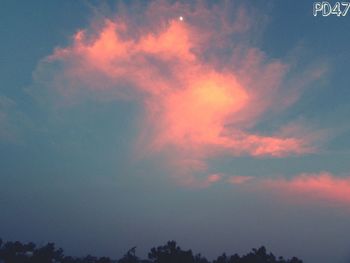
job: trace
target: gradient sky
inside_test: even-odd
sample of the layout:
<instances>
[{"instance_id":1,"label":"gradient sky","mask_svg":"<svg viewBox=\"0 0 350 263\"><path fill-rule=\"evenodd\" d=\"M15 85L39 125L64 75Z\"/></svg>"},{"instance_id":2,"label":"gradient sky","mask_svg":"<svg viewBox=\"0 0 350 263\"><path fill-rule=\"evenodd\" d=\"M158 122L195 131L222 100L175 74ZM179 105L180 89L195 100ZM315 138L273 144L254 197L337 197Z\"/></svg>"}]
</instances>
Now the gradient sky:
<instances>
[{"instance_id":1,"label":"gradient sky","mask_svg":"<svg viewBox=\"0 0 350 263\"><path fill-rule=\"evenodd\" d=\"M349 71L350 65L350 14L346 17L313 17L312 12L313 1L202 1L198 2L154 1L5 1L0 2L0 236L6 240L34 241L40 244L53 240L69 254L78 255L92 254L119 257L134 245L142 257L150 247L174 239L183 247L202 253L210 259L222 253L244 253L263 244L277 255L301 257L307 263L344 263L350 261L350 103Z\"/></svg>"}]
</instances>

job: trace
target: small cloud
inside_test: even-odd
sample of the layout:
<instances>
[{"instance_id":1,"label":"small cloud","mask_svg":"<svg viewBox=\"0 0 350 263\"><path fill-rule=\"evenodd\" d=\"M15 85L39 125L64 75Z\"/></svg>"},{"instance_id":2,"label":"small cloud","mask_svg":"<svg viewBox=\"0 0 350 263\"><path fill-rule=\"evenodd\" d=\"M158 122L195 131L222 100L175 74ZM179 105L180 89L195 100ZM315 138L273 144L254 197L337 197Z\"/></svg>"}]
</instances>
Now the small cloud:
<instances>
[{"instance_id":1,"label":"small cloud","mask_svg":"<svg viewBox=\"0 0 350 263\"><path fill-rule=\"evenodd\" d=\"M231 176L227 178L227 182L229 182L231 184L244 184L250 182L250 181L255 179L255 177L251 176Z\"/></svg>"}]
</instances>

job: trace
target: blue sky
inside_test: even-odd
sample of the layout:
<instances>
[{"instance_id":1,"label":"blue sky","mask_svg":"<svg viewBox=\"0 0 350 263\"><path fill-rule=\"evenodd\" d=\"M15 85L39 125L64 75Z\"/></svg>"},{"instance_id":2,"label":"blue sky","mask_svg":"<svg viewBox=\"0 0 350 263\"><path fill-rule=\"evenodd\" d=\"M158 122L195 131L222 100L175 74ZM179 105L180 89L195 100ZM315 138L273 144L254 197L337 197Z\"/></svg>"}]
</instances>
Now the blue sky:
<instances>
[{"instance_id":1,"label":"blue sky","mask_svg":"<svg viewBox=\"0 0 350 263\"><path fill-rule=\"evenodd\" d=\"M350 169L349 154L350 144L348 67L350 59L349 46L349 17L312 16L312 1L246 1L195 3L161 2L36 1L32 2L2 1L0 11L0 204L1 208L0 235L5 240L32 240L39 243L54 241L72 255L93 254L118 257L134 245L141 256L152 246L174 238L182 247L188 247L211 258L224 251L244 253L253 247L264 245L277 254L302 257L307 262L345 262L349 261Z\"/></svg>"}]
</instances>

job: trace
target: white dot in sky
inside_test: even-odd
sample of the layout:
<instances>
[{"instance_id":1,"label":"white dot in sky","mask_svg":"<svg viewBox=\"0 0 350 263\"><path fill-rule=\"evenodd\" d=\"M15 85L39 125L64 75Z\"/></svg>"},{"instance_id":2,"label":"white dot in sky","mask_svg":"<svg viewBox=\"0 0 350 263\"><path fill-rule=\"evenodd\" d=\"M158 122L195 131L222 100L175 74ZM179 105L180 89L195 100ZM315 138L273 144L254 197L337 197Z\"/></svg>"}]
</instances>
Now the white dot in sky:
<instances>
[{"instance_id":1,"label":"white dot in sky","mask_svg":"<svg viewBox=\"0 0 350 263\"><path fill-rule=\"evenodd\" d=\"M183 21L184 19L181 15L179 18L180 21Z\"/></svg>"}]
</instances>

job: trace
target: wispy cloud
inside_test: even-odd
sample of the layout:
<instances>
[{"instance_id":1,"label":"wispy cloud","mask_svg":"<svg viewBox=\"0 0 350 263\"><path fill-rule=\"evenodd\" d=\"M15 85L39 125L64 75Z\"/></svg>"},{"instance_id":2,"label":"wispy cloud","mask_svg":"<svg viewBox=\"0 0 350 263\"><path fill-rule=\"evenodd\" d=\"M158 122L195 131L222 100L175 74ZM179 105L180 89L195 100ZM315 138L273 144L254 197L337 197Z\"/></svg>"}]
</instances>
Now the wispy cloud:
<instances>
[{"instance_id":1,"label":"wispy cloud","mask_svg":"<svg viewBox=\"0 0 350 263\"><path fill-rule=\"evenodd\" d=\"M244 184L249 182L250 181L255 179L255 177L251 176L229 176L227 179L227 181L231 184Z\"/></svg>"},{"instance_id":2,"label":"wispy cloud","mask_svg":"<svg viewBox=\"0 0 350 263\"><path fill-rule=\"evenodd\" d=\"M18 143L21 141L20 134L25 122L26 122L24 115L18 110L15 101L7 97L0 94L0 142L13 143Z\"/></svg>"},{"instance_id":3,"label":"wispy cloud","mask_svg":"<svg viewBox=\"0 0 350 263\"><path fill-rule=\"evenodd\" d=\"M319 173L304 173L296 176L290 179L283 178L275 179L269 179L264 182L264 186L275 191L279 194L291 199L293 199L297 201L306 203L312 201L324 202L328 204L343 204L350 205L350 176L341 177L328 172L321 172Z\"/></svg>"},{"instance_id":4,"label":"wispy cloud","mask_svg":"<svg viewBox=\"0 0 350 263\"><path fill-rule=\"evenodd\" d=\"M166 154L177 179L183 184L192 185L197 182L191 173L206 171L206 160L221 154L234 156L271 157L281 157L310 153L316 151L313 141L319 137L311 133L306 134L298 132L302 129L288 129L281 127L270 134L262 134L254 128L264 115L274 112L282 112L296 101L302 89L298 87L291 92L283 89L283 82L291 66L282 60L269 58L264 52L255 47L250 47L247 40L256 26L243 7L236 8L233 14L227 15L227 6L218 4L210 7L203 4L190 5L177 3L173 4L157 1L149 4L142 15L136 16L125 11L93 22L89 28L80 30L73 36L71 45L55 49L54 53L42 61L35 75L37 80L43 82L64 100L74 104L85 96L96 96L102 100L133 100L142 105L144 112L141 118L139 138L136 143L136 154L143 155ZM199 185L207 185L222 178L210 176L202 179ZM302 86L320 77L320 69L316 68L314 77L305 79ZM231 181L241 182L237 177Z\"/></svg>"},{"instance_id":5,"label":"wispy cloud","mask_svg":"<svg viewBox=\"0 0 350 263\"><path fill-rule=\"evenodd\" d=\"M270 194L279 196L279 200L283 200L294 203L303 204L313 204L317 203L330 206L337 206L341 205L350 206L350 176L339 176L325 171L317 173L303 173L292 176L294 177L286 178L285 176L273 177L232 176L227 178L227 182L233 184L244 184L248 188L254 189L254 191L260 191L267 192Z\"/></svg>"}]
</instances>

